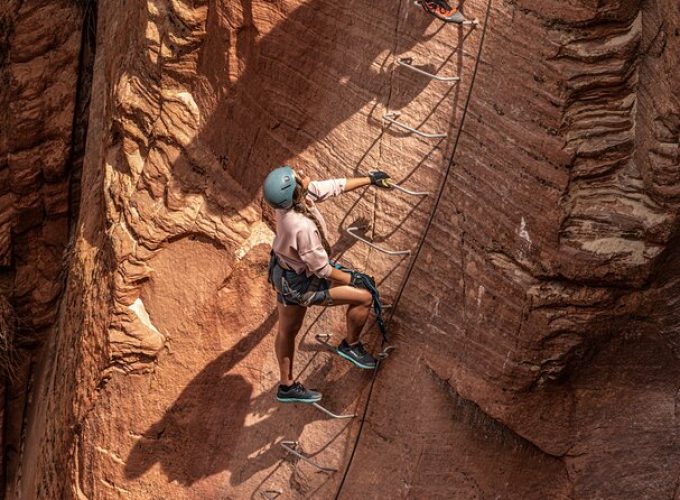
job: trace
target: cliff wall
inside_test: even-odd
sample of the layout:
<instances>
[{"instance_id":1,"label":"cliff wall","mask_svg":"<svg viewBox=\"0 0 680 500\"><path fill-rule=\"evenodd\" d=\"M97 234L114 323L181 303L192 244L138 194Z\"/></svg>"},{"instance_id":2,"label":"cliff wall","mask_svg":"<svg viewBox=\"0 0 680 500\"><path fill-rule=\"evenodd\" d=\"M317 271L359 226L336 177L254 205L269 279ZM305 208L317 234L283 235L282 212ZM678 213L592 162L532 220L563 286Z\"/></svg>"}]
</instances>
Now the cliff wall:
<instances>
[{"instance_id":1,"label":"cliff wall","mask_svg":"<svg viewBox=\"0 0 680 500\"><path fill-rule=\"evenodd\" d=\"M284 497L452 498L576 498L641 496L664 499L675 494L679 445L675 422L678 366L677 260L680 114L677 90L680 6L670 1L493 1L467 0L465 14L483 21L479 28L444 26L409 3L390 0L117 1L99 3L88 131L81 176L65 183L35 172L38 155L54 150L28 118L21 118L28 146L13 146L14 134L5 134L1 172L21 172L38 181L0 185L2 252L19 260L4 262L13 303L47 331L33 354L33 371L12 410L12 422L25 422L19 435L4 423L20 454L5 457L9 498L244 498L277 491ZM365 414L365 423L330 420L316 409L277 406L273 400L278 374L274 353L275 302L265 277L272 230L259 188L269 169L287 162L317 178L355 176L377 168L389 171L405 188L432 193L428 198L368 189L324 203L336 256L375 275L387 300L399 299L391 326L394 351L373 380L322 349L313 335L329 332L337 343L343 335L342 311L311 309L300 336L297 370L302 381L323 391L325 404L334 411ZM57 14L35 0L14 7L47 16L40 26L72 42L63 67L73 83L57 117L40 116L68 144L78 115L77 74L82 72L82 6L63 1ZM43 288L21 280L23 260L50 246L46 233L59 239L42 279L54 292L35 302L23 298ZM47 207L45 189L57 182L61 209L22 230L17 213L31 198ZM415 251L422 236L426 238L414 264L409 256L387 256L347 236L349 226L361 226L365 235L384 248ZM304 451L339 473L321 474L308 464L284 458L281 440L298 440ZM396 63L405 56L427 70L462 77L457 85L432 81ZM412 135L382 119L387 111L401 111L398 120L447 137L433 140ZM17 35L32 25L15 13L9 46L38 47ZM47 90L27 96L25 109L55 100ZM23 252L21 242L27 230L37 245ZM377 351L380 336L373 330L366 336ZM50 81L42 72L29 81Z\"/></svg>"}]
</instances>

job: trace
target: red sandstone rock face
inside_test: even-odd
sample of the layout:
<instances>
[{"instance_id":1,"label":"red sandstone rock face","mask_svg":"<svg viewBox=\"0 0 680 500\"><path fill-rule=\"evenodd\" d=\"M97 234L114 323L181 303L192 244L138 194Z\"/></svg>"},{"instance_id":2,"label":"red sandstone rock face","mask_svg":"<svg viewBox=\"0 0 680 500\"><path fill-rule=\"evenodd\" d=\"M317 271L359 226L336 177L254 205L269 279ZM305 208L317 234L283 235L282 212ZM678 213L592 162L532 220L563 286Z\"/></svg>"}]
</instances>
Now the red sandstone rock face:
<instances>
[{"instance_id":1,"label":"red sandstone rock face","mask_svg":"<svg viewBox=\"0 0 680 500\"><path fill-rule=\"evenodd\" d=\"M397 308L393 330L397 352L381 367L360 437L358 422L333 421L310 408L279 407L272 402L278 371L273 354L274 300L264 277L271 237L258 189L270 168L286 161L319 177L360 175L375 167L389 170L405 187L436 193L454 147L481 42L481 30L440 25L412 5L392 0L335 2L328 0L163 2L108 2L99 4L96 59L80 213L61 311L32 386L22 463L33 464L9 483L9 495L27 498L245 498L272 490L286 497L334 498L343 474L321 475L307 463L285 460L279 443L293 438L320 463L348 471L341 498L490 498L671 497L675 492L679 447L675 430L678 274L676 263L679 118L677 80L680 8L669 0L651 4L634 1L494 1L486 27L482 56L452 169L426 239ZM410 258L388 257L350 239L343 229L360 222L374 241L387 248L415 250L434 200L369 189L324 204L336 253L379 278L385 296L397 296ZM300 336L298 371L303 381L322 390L328 407L337 411L362 413L370 379L319 348L312 336L323 331L342 338L341 310L311 310ZM386 125L381 116L388 110L402 111L399 120L448 135L444 140L423 139ZM462 76L458 86L431 81L395 64L406 55L431 70ZM22 186L35 190L34 154L14 155ZM467 0L466 14L484 19L486 2ZM12 222L12 235L35 230L31 223ZM15 219L15 191L10 215L0 209L0 227ZM43 314L57 314L51 297ZM36 150L54 156L57 147Z\"/></svg>"},{"instance_id":2,"label":"red sandstone rock face","mask_svg":"<svg viewBox=\"0 0 680 500\"><path fill-rule=\"evenodd\" d=\"M77 137L81 128L75 115L81 33L82 10L71 1L9 1L0 6L1 37L0 42L0 231L0 294L11 301L17 316L19 329L15 341L24 351L7 380L3 365L2 400L3 449L0 488L12 491L32 466L24 461L23 451L27 439L29 401L33 401L40 346L50 338L50 328L55 322L63 286L64 256L69 236L70 199L69 181L81 142Z\"/></svg>"},{"instance_id":3,"label":"red sandstone rock face","mask_svg":"<svg viewBox=\"0 0 680 500\"><path fill-rule=\"evenodd\" d=\"M53 322L56 312L55 302L62 288L58 276L61 269L62 254L68 237L68 171L74 112L80 37L80 13L71 2L34 2L11 2L5 7L9 31L9 51L4 69L8 85L3 102L6 118L3 122L3 162L0 166L0 265L13 268L15 272L13 295L22 317L34 329L44 328Z\"/></svg>"}]
</instances>

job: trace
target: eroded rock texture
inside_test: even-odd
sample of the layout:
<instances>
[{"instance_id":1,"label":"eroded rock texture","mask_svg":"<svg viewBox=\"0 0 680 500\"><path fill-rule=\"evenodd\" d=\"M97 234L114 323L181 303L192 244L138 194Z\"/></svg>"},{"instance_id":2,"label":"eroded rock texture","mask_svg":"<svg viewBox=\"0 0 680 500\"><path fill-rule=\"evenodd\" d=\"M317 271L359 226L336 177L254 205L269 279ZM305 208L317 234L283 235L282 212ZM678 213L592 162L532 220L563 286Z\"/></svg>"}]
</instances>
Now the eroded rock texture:
<instances>
[{"instance_id":1,"label":"eroded rock texture","mask_svg":"<svg viewBox=\"0 0 680 500\"><path fill-rule=\"evenodd\" d=\"M678 37L672 24L679 14L678 5L604 1L597 8L578 2L555 11L550 3L495 4L478 81L453 174L422 258L405 296L410 310L421 312L403 335L434 377L452 387L453 403L485 412L491 426L502 423L503 429L534 444L545 460L558 459L555 484L563 484L563 494L581 498L644 495L663 499L674 495L678 444L674 429L678 364L674 353L677 333L667 305L674 302L677 211L673 190L677 188L678 148L678 98L673 82L677 77ZM358 485L371 479L361 470L375 455L388 453L398 428L379 416L396 379L382 376L375 403L376 432L365 440L354 467ZM455 428L431 445L418 435L399 444L413 457L436 454L439 447L459 443ZM453 459L452 469L476 480L476 494L483 497L498 491L498 483L486 486L467 462ZM412 486L446 492L446 479L415 474ZM423 399L407 420L435 411L425 390Z\"/></svg>"},{"instance_id":2,"label":"eroded rock texture","mask_svg":"<svg viewBox=\"0 0 680 500\"><path fill-rule=\"evenodd\" d=\"M436 193L451 157L473 77L483 30L441 25L406 1L123 0L99 3L92 101L72 253L63 261L73 189L65 165L75 118L82 10L72 2L14 2L9 47L24 47L29 65L48 49L58 52L70 93L43 129L35 124L46 116L23 111L58 102L61 72L42 63L20 72L7 57L3 68L36 83L16 112L25 145L6 133L1 171L12 181L0 186L0 259L16 281L14 302L50 331L27 390L20 454L10 459L7 495L22 498L247 498L278 490L284 498L403 498L579 498L670 497L675 494L680 450L676 428L678 330L677 211L679 126L678 77L680 7L674 1L493 1L489 15L480 63L452 169L423 247L407 280L408 257L388 257L351 239L343 230L355 224L383 248L416 250L435 199L367 189L324 204L336 255L378 277L385 296L396 297L405 283L392 326L397 352L380 368L360 436L358 422L333 421L311 408L279 407L272 402L278 374L273 352L274 299L265 279L271 231L258 187L271 167L288 162L319 177L356 176L375 168L387 169L407 188ZM311 310L300 335L298 370L306 385L320 387L331 410L362 413L371 377L350 368L314 343L314 333L326 332L342 338L343 318L340 310ZM285 460L279 443L294 439L319 462L349 472L325 475L303 462ZM73 19L74 27L30 44L30 16ZM463 78L457 86L433 81L397 65L399 57L410 57L424 69ZM430 132L448 133L442 140L423 139L385 123L386 111L401 111L400 120ZM57 261L38 272L8 258L32 260L47 254ZM466 15L485 19L487 2L467 0ZM56 278L62 262L66 262L66 287ZM21 241L37 242L24 252Z\"/></svg>"},{"instance_id":3,"label":"eroded rock texture","mask_svg":"<svg viewBox=\"0 0 680 500\"><path fill-rule=\"evenodd\" d=\"M21 459L29 425L28 409L40 364L40 350L48 340L58 315L58 307L64 284L64 265L70 225L77 215L70 187L82 155L84 129L82 116L78 116L79 74L83 7L72 1L10 1L0 6L1 33L0 46L0 296L11 303L18 324L13 341L22 355L14 361L8 376L3 365L3 472L0 484L12 489L32 467Z\"/></svg>"}]
</instances>

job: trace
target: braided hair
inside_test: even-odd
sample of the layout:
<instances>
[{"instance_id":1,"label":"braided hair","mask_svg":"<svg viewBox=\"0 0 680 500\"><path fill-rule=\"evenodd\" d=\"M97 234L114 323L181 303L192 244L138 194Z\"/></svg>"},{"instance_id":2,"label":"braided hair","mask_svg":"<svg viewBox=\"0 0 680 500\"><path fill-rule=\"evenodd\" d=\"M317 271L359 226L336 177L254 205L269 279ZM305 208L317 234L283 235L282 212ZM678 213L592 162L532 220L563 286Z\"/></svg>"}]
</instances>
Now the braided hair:
<instances>
[{"instance_id":1,"label":"braided hair","mask_svg":"<svg viewBox=\"0 0 680 500\"><path fill-rule=\"evenodd\" d=\"M312 221L317 227L321 240L324 249L329 256L331 255L331 247L319 221L315 214L310 210L306 203L306 192L298 182L296 185L293 196L293 208L296 212L300 213Z\"/></svg>"}]
</instances>

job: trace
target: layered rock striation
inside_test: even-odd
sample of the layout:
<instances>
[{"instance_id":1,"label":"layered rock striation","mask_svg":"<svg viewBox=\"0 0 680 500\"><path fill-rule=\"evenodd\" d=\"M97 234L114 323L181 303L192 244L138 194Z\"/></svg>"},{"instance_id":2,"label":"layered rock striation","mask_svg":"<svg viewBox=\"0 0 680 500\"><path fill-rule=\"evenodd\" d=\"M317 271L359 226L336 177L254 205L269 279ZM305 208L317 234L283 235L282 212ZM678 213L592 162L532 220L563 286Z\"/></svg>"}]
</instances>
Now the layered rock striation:
<instances>
[{"instance_id":1,"label":"layered rock striation","mask_svg":"<svg viewBox=\"0 0 680 500\"><path fill-rule=\"evenodd\" d=\"M84 7L72 1L10 1L0 7L2 34L0 41L0 241L0 293L4 315L7 311L15 327L8 345L13 353L11 362L2 366L3 388L3 446L1 487L12 491L31 466L22 462L30 419L28 414L41 364L41 350L49 340L57 318L64 285L70 228L77 218L78 176L84 143L88 83L82 61L82 31Z\"/></svg>"},{"instance_id":2,"label":"layered rock striation","mask_svg":"<svg viewBox=\"0 0 680 500\"><path fill-rule=\"evenodd\" d=\"M406 2L350 0L100 2L97 9L96 54L91 85L84 76L81 4L37 1L10 3L11 32L2 70L16 85L0 96L11 105L11 133L3 134L0 193L0 262L14 308L43 332L16 402L5 407L5 437L18 453L5 453L8 495L23 498L242 498L274 491L287 498L319 497L514 498L673 497L680 449L675 428L678 337L677 207L680 106L677 89L680 9L673 1L466 1L465 15L486 20L476 29L441 24ZM428 198L368 189L324 203L335 256L376 276L386 298L398 299L390 329L397 351L382 365L375 382L321 348L313 335L328 332L339 342L344 328L341 310L310 310L300 337L297 367L301 381L321 389L328 408L365 415L364 425L331 420L311 408L279 407L272 402L279 372L274 358L275 300L265 278L272 229L259 189L268 170L286 162L319 178L361 175L382 168L408 189L431 192ZM298 439L303 450L341 473L322 475L307 463L285 459L280 442ZM92 90L82 178L73 146L82 135L83 87ZM402 57L431 72L462 77L456 85L431 80L398 64ZM390 258L346 234L351 225L384 249L421 251ZM385 122L384 113L398 111L400 121L446 138L423 138ZM378 334L366 334L377 350Z\"/></svg>"},{"instance_id":3,"label":"layered rock striation","mask_svg":"<svg viewBox=\"0 0 680 500\"><path fill-rule=\"evenodd\" d=\"M418 410L403 416L415 422L420 414L438 413L428 401L438 382L449 386L462 419L470 412L489 426L481 433L528 441L545 461L558 463L551 484L562 485L563 496L622 498L635 493L662 499L674 495L677 439L669 430L675 417L677 359L667 301L674 303L677 215L674 193L678 165L677 94L671 82L677 77L677 36L670 26L678 14L677 5L606 1L596 8L577 2L556 11L556 3L498 2L492 14L480 72L452 176L404 301L411 311L421 310L416 322L407 322L409 348L433 375ZM384 422L362 447L367 462L358 461L355 476L370 481L360 466L390 449L390 438L398 432L380 410L392 384L388 375L377 388L375 419ZM444 455L436 450L458 444L461 432L453 426L448 441L439 434L433 444L418 435L402 444L411 456ZM468 463L454 459L449 467L476 481L475 494L485 497L500 488ZM417 471L412 476L419 487L446 492L446 477L421 479Z\"/></svg>"}]
</instances>

